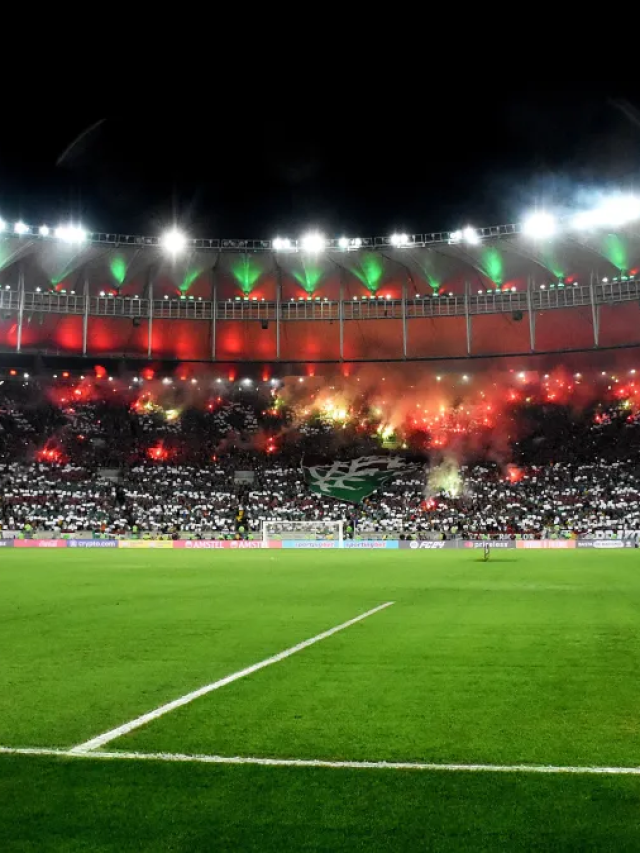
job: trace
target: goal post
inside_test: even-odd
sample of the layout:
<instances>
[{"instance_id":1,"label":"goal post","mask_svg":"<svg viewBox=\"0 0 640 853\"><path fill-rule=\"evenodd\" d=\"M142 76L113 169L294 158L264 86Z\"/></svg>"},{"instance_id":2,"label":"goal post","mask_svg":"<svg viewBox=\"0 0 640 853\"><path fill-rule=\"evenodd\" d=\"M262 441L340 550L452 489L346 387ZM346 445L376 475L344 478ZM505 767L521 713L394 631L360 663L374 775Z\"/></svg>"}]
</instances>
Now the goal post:
<instances>
[{"instance_id":1,"label":"goal post","mask_svg":"<svg viewBox=\"0 0 640 853\"><path fill-rule=\"evenodd\" d=\"M262 523L262 544L264 548L268 547L270 541L287 539L292 540L305 540L327 542L335 542L335 547L344 548L344 521L285 521L269 520Z\"/></svg>"}]
</instances>

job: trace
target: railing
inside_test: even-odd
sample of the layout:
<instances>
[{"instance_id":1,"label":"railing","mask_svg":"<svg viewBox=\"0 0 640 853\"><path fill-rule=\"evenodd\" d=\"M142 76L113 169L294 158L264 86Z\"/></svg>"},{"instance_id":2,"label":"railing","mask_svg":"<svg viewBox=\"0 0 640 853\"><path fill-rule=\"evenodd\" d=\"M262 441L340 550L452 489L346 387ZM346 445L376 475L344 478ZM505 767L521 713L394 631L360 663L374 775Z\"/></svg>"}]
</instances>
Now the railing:
<instances>
[{"instance_id":1,"label":"railing","mask_svg":"<svg viewBox=\"0 0 640 853\"><path fill-rule=\"evenodd\" d=\"M188 320L214 320L214 302L198 299L155 299L152 303L147 298L89 296L88 305L84 295L76 294L25 292L23 310L25 316L36 314L84 315L96 317L142 318ZM411 298L406 301L406 319L509 314L529 311L529 292L494 291L480 294ZM577 307L611 305L640 299L640 279L596 284L593 288L585 285L544 290L537 288L530 290L531 308L535 311L557 310ZM305 321L340 321L340 302L314 297L280 302L279 319L284 322ZM405 316L403 299L366 298L343 301L343 321L368 320L402 320ZM239 298L215 303L215 320L256 321L276 321L278 314L278 302ZM20 291L15 289L0 291L0 315L11 315L20 313Z\"/></svg>"}]
</instances>

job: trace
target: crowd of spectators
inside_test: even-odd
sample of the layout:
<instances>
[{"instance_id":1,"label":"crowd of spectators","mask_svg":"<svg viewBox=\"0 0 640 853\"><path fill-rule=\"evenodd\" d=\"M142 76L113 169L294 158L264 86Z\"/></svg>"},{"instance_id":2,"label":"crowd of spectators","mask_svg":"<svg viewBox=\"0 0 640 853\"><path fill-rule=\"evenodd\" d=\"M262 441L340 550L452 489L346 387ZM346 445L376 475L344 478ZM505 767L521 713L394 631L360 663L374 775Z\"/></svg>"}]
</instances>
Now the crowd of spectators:
<instances>
[{"instance_id":1,"label":"crowd of spectators","mask_svg":"<svg viewBox=\"0 0 640 853\"><path fill-rule=\"evenodd\" d=\"M235 536L237 511L245 507L249 530L257 534L264 520L288 522L343 520L355 535L398 537L510 535L637 535L640 531L640 463L637 450L640 428L612 412L596 420L571 421L571 439L548 414L545 427L513 449L516 466L482 460L460 467L453 485L429 489L428 459L419 460L356 507L311 492L305 482L301 465L306 450L331 442L331 430L309 428L304 436L291 434L279 449L257 438L272 415L261 408L265 402L247 396L217 402L212 408L182 410L176 420L141 403L138 407L92 400L60 408L34 389L20 386L0 395L0 527L5 531L41 531L59 533ZM365 438L348 448L353 455L381 449ZM149 452L156 445L163 449L156 459ZM50 457L42 456L48 446Z\"/></svg>"}]
</instances>

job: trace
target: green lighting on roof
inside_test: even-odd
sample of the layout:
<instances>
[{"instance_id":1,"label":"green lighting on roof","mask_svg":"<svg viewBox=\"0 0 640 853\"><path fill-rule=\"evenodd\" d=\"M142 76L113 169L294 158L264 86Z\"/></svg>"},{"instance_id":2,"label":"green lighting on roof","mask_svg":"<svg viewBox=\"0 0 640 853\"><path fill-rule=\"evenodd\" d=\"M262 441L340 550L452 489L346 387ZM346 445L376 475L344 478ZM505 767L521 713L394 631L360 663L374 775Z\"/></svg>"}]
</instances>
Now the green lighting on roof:
<instances>
[{"instance_id":1,"label":"green lighting on roof","mask_svg":"<svg viewBox=\"0 0 640 853\"><path fill-rule=\"evenodd\" d=\"M375 293L379 288L381 284L384 271L384 265L381 257L374 253L364 253L361 258L359 263L349 267L350 271L355 275L370 292Z\"/></svg>"},{"instance_id":2,"label":"green lighting on roof","mask_svg":"<svg viewBox=\"0 0 640 853\"><path fill-rule=\"evenodd\" d=\"M246 294L250 292L261 275L262 270L250 256L242 256L235 261L231 266L232 273L239 285L241 290Z\"/></svg>"},{"instance_id":3,"label":"green lighting on roof","mask_svg":"<svg viewBox=\"0 0 640 853\"><path fill-rule=\"evenodd\" d=\"M302 270L292 272L293 276L303 289L308 293L312 293L316 288L322 277L322 268L312 264L308 264L302 259Z\"/></svg>"},{"instance_id":4,"label":"green lighting on roof","mask_svg":"<svg viewBox=\"0 0 640 853\"><path fill-rule=\"evenodd\" d=\"M602 254L620 271L627 270L629 266L628 259L628 253L626 245L618 235L614 234L607 234L603 241L602 250Z\"/></svg>"},{"instance_id":5,"label":"green lighting on roof","mask_svg":"<svg viewBox=\"0 0 640 853\"><path fill-rule=\"evenodd\" d=\"M199 276L202 270L196 267L195 269L188 271L179 287L180 293L186 293Z\"/></svg>"},{"instance_id":6,"label":"green lighting on roof","mask_svg":"<svg viewBox=\"0 0 640 853\"><path fill-rule=\"evenodd\" d=\"M115 256L110 263L110 270L113 277L118 285L121 287L125 280L127 271L127 265L125 259L121 256Z\"/></svg>"},{"instance_id":7,"label":"green lighting on roof","mask_svg":"<svg viewBox=\"0 0 640 853\"><path fill-rule=\"evenodd\" d=\"M556 278L562 278L567 274L562 264L557 257L552 248L552 244L549 241L544 244L544 250L542 253L542 265Z\"/></svg>"},{"instance_id":8,"label":"green lighting on roof","mask_svg":"<svg viewBox=\"0 0 640 853\"><path fill-rule=\"evenodd\" d=\"M498 286L502 285L504 277L504 266L502 256L498 250L492 246L484 250L482 254L482 266L483 270L491 281Z\"/></svg>"}]
</instances>

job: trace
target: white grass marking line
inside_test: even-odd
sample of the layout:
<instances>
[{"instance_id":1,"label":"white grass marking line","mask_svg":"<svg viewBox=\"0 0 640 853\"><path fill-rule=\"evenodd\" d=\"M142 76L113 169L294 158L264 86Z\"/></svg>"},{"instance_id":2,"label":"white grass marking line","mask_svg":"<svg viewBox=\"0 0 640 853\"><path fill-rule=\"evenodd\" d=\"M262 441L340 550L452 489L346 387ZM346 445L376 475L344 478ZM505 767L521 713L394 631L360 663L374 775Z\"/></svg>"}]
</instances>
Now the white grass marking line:
<instances>
[{"instance_id":1,"label":"white grass marking line","mask_svg":"<svg viewBox=\"0 0 640 853\"><path fill-rule=\"evenodd\" d=\"M228 765L250 765L257 766L367 770L422 771L492 773L518 773L560 775L564 774L585 775L623 775L640 776L640 767L572 766L538 765L505 765L405 762L333 761L328 760L245 757L231 757L212 755L193 755L174 753L108 752L83 751L48 748L12 748L0 747L0 754L31 756L53 756L65 758L104 760L147 761Z\"/></svg>"},{"instance_id":2,"label":"white grass marking line","mask_svg":"<svg viewBox=\"0 0 640 853\"><path fill-rule=\"evenodd\" d=\"M212 683L202 687L122 725L73 748L70 752L77 753L84 753L98 749L140 727L158 718L199 698L264 668L287 658L391 606L395 602L386 602L350 620L317 635L264 660Z\"/></svg>"}]
</instances>

